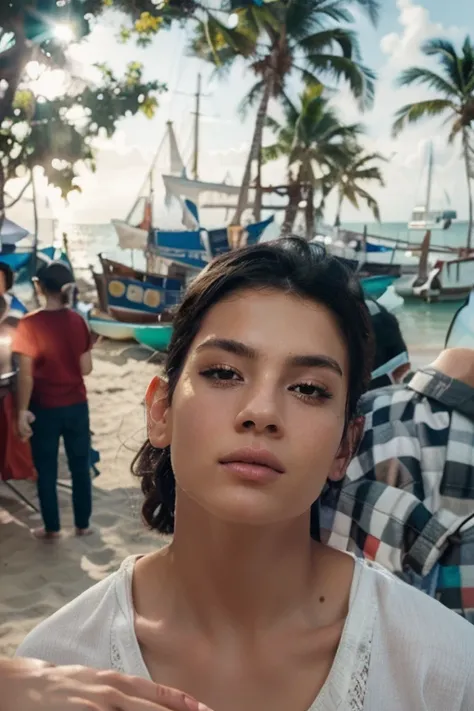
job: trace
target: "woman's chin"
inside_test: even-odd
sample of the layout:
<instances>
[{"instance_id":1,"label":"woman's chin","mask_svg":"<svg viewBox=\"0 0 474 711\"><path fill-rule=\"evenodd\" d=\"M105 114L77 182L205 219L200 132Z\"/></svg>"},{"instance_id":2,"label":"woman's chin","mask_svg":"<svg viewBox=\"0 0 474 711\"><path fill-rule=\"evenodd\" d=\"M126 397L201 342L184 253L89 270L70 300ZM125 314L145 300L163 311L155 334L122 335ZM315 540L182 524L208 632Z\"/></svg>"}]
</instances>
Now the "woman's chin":
<instances>
[{"instance_id":1,"label":"woman's chin","mask_svg":"<svg viewBox=\"0 0 474 711\"><path fill-rule=\"evenodd\" d=\"M256 491L239 491L235 491L218 494L214 494L205 500L201 499L198 503L209 515L223 523L253 526L261 526L277 523L288 518L288 510L285 502L275 495L271 496L268 492Z\"/></svg>"}]
</instances>

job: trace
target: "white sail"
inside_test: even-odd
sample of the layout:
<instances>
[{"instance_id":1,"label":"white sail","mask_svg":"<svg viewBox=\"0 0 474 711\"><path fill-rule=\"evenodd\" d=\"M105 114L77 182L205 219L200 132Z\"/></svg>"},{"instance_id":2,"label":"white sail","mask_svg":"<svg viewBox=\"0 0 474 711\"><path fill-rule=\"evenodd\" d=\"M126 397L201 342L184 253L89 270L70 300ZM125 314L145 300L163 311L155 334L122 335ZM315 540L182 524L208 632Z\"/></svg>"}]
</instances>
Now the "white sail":
<instances>
[{"instance_id":1,"label":"white sail","mask_svg":"<svg viewBox=\"0 0 474 711\"><path fill-rule=\"evenodd\" d=\"M180 177L172 175L162 175L166 191L166 198L168 203L172 197L179 199L189 199L201 208L209 205L218 206L223 202L235 204L240 190L239 186L234 186L218 182L210 182L195 180L190 180L185 177ZM229 201L229 198L235 199Z\"/></svg>"},{"instance_id":2,"label":"white sail","mask_svg":"<svg viewBox=\"0 0 474 711\"><path fill-rule=\"evenodd\" d=\"M186 172L185 165L181 155L179 149L172 122L168 120L167 125L170 155L169 153L169 172L175 176L185 176Z\"/></svg>"}]
</instances>

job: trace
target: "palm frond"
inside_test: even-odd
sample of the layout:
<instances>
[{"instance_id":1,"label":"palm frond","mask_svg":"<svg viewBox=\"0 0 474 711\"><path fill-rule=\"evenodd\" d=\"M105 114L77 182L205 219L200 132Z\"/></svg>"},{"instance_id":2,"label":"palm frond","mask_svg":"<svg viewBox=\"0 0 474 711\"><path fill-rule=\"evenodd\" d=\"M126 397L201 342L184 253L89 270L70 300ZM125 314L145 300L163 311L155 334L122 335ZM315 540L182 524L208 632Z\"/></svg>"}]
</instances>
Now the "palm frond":
<instances>
[{"instance_id":1,"label":"palm frond","mask_svg":"<svg viewBox=\"0 0 474 711\"><path fill-rule=\"evenodd\" d=\"M378 24L381 6L381 2L378 0L354 0L355 3L365 10L374 26Z\"/></svg>"},{"instance_id":2,"label":"palm frond","mask_svg":"<svg viewBox=\"0 0 474 711\"><path fill-rule=\"evenodd\" d=\"M458 87L458 91L462 91L463 83L462 74L460 70L460 64L458 55L454 46L450 41L444 38L435 38L429 40L422 45L422 50L425 55L437 57L440 64L453 84Z\"/></svg>"},{"instance_id":3,"label":"palm frond","mask_svg":"<svg viewBox=\"0 0 474 711\"><path fill-rule=\"evenodd\" d=\"M417 67L412 67L402 72L398 78L397 83L400 87L409 86L417 83L426 85L431 89L433 89L449 97L457 97L459 94L459 89L452 82L448 81L438 74L428 69Z\"/></svg>"},{"instance_id":4,"label":"palm frond","mask_svg":"<svg viewBox=\"0 0 474 711\"><path fill-rule=\"evenodd\" d=\"M259 80L254 84L244 98L243 98L238 107L238 111L244 118L248 111L253 108L261 96L263 92L265 84L263 80Z\"/></svg>"},{"instance_id":5,"label":"palm frond","mask_svg":"<svg viewBox=\"0 0 474 711\"><path fill-rule=\"evenodd\" d=\"M464 84L465 86L465 93L468 97L472 93L472 89L469 88L474 80L474 47L470 37L466 36L462 49L463 53L461 70Z\"/></svg>"},{"instance_id":6,"label":"palm frond","mask_svg":"<svg viewBox=\"0 0 474 711\"><path fill-rule=\"evenodd\" d=\"M262 163L266 164L266 163L277 160L286 155L287 154L279 142L271 145L262 147L261 158L262 156Z\"/></svg>"},{"instance_id":7,"label":"palm frond","mask_svg":"<svg viewBox=\"0 0 474 711\"><path fill-rule=\"evenodd\" d=\"M450 132L448 138L448 143L451 145L462 131L463 127L462 117L457 117L455 121L452 123ZM449 116L445 123L451 123L452 119L452 116Z\"/></svg>"},{"instance_id":8,"label":"palm frond","mask_svg":"<svg viewBox=\"0 0 474 711\"><path fill-rule=\"evenodd\" d=\"M409 124L414 124L428 116L440 116L447 110L456 111L456 107L451 100L439 99L433 99L403 106L396 114L392 130L394 137L398 136L403 129Z\"/></svg>"},{"instance_id":9,"label":"palm frond","mask_svg":"<svg viewBox=\"0 0 474 711\"><path fill-rule=\"evenodd\" d=\"M353 16L347 7L347 3L341 3L340 0L294 0L286 5L283 15L284 22L288 36L297 42L310 34L317 29L322 29L327 27L329 21L341 24L350 24L354 20ZM275 3L275 7L283 5L280 1L279 3Z\"/></svg>"},{"instance_id":10,"label":"palm frond","mask_svg":"<svg viewBox=\"0 0 474 711\"><path fill-rule=\"evenodd\" d=\"M280 133L283 129L283 128L282 124L273 118L269 116L267 116L265 120L265 127L270 129L271 130L275 133Z\"/></svg>"},{"instance_id":11,"label":"palm frond","mask_svg":"<svg viewBox=\"0 0 474 711\"><path fill-rule=\"evenodd\" d=\"M372 212L377 222L380 222L380 209L377 200L361 187L356 185L354 188L354 193L360 198L364 200L369 208Z\"/></svg>"},{"instance_id":12,"label":"palm frond","mask_svg":"<svg viewBox=\"0 0 474 711\"><path fill-rule=\"evenodd\" d=\"M286 93L282 92L280 96L280 103L284 112L285 122L288 127L294 127L297 123L300 112L297 107L291 100Z\"/></svg>"},{"instance_id":13,"label":"palm frond","mask_svg":"<svg viewBox=\"0 0 474 711\"><path fill-rule=\"evenodd\" d=\"M301 78L306 86L310 87L314 86L317 87L319 86L324 88L324 82L316 75L312 72L305 68L295 64L294 63L293 68L294 72L300 74Z\"/></svg>"},{"instance_id":14,"label":"palm frond","mask_svg":"<svg viewBox=\"0 0 474 711\"><path fill-rule=\"evenodd\" d=\"M298 42L298 48L307 54L312 54L319 53L336 45L340 47L343 57L360 59L360 50L356 35L353 31L340 28L331 28L307 36Z\"/></svg>"},{"instance_id":15,"label":"palm frond","mask_svg":"<svg viewBox=\"0 0 474 711\"><path fill-rule=\"evenodd\" d=\"M375 75L373 71L356 62L341 56L325 54L309 55L307 60L310 67L338 80L343 79L348 83L355 98L359 100L359 108L364 109L369 107L373 104L375 89Z\"/></svg>"}]
</instances>

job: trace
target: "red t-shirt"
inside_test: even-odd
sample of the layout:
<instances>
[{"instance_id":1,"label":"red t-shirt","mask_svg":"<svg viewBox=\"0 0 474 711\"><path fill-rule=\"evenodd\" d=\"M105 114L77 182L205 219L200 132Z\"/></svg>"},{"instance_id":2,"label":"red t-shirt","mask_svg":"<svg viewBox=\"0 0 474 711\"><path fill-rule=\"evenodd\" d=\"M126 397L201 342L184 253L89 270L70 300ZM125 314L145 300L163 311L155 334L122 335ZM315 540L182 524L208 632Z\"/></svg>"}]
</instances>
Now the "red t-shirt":
<instances>
[{"instance_id":1,"label":"red t-shirt","mask_svg":"<svg viewBox=\"0 0 474 711\"><path fill-rule=\"evenodd\" d=\"M57 310L41 310L27 314L20 320L14 335L12 351L30 357L33 361L32 371L34 382L31 402L41 408L62 407L86 402L87 398L85 386L80 366L80 357L91 348L91 339L89 329L81 316L68 308Z\"/></svg>"}]
</instances>

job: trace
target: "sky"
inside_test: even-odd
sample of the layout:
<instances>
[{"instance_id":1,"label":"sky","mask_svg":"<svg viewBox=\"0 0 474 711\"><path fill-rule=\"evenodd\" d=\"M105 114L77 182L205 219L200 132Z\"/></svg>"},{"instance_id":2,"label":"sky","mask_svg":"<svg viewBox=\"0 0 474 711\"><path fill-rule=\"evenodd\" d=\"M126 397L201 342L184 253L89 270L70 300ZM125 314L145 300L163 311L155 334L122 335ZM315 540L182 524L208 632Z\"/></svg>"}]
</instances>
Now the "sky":
<instances>
[{"instance_id":1,"label":"sky","mask_svg":"<svg viewBox=\"0 0 474 711\"><path fill-rule=\"evenodd\" d=\"M118 71L123 70L129 60L143 61L146 79L157 79L167 84L169 91L159 98L160 105L155 117L150 121L141 115L122 120L113 139L99 141L97 170L94 174L84 171L81 175L82 194L73 196L66 208L53 199L50 203L58 219L69 222L106 223L112 218L124 218L133 203L169 120L173 122L183 156L191 165L194 98L198 72L203 74L203 89L200 152L200 178L218 181L228 176L237 185L243 172L255 120L254 112L243 118L238 112L239 103L252 84L252 76L245 72L243 65L236 66L224 81L213 76L210 66L186 55L186 32L177 28L159 34L152 45L146 49L138 49L133 44L119 45L116 40L118 20L109 14L95 28L88 40L70 48L72 57L87 72L91 63L105 61ZM368 130L362 142L368 150L381 152L389 160L383 165L386 187L371 186L370 190L379 202L383 221L407 221L415 204L424 200L428 143L434 141L436 166L433 203L446 208L445 190L462 220L467 217L467 193L459 146L447 146L447 130L439 120L428 120L406 131L397 140L390 137L394 113L401 105L430 95L425 89L396 89L395 80L400 71L409 66L426 63L419 50L421 44L430 37L447 37L460 47L465 36L474 33L474 1L467 0L384 0L379 26L374 29L359 10L355 14L364 63L376 71L378 78L374 108L361 116L347 88L341 84L333 100L344 121L362 120ZM279 161L264 168L264 179L274 184L285 178L285 162ZM343 222L371 221L371 213L365 208L357 211L349 205L343 210ZM335 200L330 198L325 218L331 222L335 211ZM10 212L14 220L24 217L24 208ZM272 104L269 114L278 117L278 107ZM158 166L166 171L166 154Z\"/></svg>"}]
</instances>

